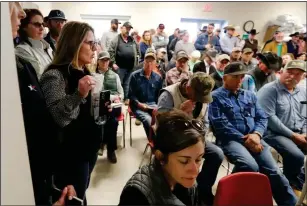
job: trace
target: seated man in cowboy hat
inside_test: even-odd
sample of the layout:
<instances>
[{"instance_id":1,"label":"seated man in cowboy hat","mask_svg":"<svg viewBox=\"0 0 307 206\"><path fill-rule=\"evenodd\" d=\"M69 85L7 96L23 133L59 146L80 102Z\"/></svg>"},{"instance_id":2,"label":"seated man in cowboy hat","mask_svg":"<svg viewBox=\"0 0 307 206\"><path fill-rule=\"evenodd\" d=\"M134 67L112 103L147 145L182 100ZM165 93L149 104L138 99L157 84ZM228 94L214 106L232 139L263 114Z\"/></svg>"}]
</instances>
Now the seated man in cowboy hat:
<instances>
[{"instance_id":1,"label":"seated man in cowboy hat","mask_svg":"<svg viewBox=\"0 0 307 206\"><path fill-rule=\"evenodd\" d=\"M290 35L290 36L292 39L287 42L288 53L292 53L293 54L295 58L297 58L299 49L299 36L300 36L299 32L296 32Z\"/></svg>"},{"instance_id":2,"label":"seated man in cowboy hat","mask_svg":"<svg viewBox=\"0 0 307 206\"><path fill-rule=\"evenodd\" d=\"M282 59L276 55L277 54L271 52L267 52L262 54L258 52L259 61L259 65L255 68L249 71L247 75L245 77L242 86L242 88L256 93L261 87L268 83L276 80L276 77L275 72L279 71L281 69L282 65Z\"/></svg>"},{"instance_id":3,"label":"seated man in cowboy hat","mask_svg":"<svg viewBox=\"0 0 307 206\"><path fill-rule=\"evenodd\" d=\"M220 42L222 53L224 53L230 55L234 47L240 47L240 39L238 37L234 36L235 31L235 27L231 25L228 26L224 28L227 32L222 38L221 36Z\"/></svg>"},{"instance_id":4,"label":"seated man in cowboy hat","mask_svg":"<svg viewBox=\"0 0 307 206\"><path fill-rule=\"evenodd\" d=\"M264 140L281 154L283 161L283 172L289 181L296 194L299 195L305 182L304 165L304 152L306 155L307 143L306 139L307 127L307 105L302 103L307 100L306 89L297 85L304 77L304 73L306 73L306 64L304 61L296 60L291 60L282 70L279 79L269 83L259 90L257 94L260 106L261 106L268 117L268 128L264 135Z\"/></svg>"},{"instance_id":5,"label":"seated man in cowboy hat","mask_svg":"<svg viewBox=\"0 0 307 206\"><path fill-rule=\"evenodd\" d=\"M256 29L252 29L249 33L248 39L245 40L245 44L243 48L243 49L248 48L249 48L253 51L254 55L253 57L257 57L256 56L258 49L258 40L256 39L255 38L256 35L260 33L258 32L257 34Z\"/></svg>"}]
</instances>

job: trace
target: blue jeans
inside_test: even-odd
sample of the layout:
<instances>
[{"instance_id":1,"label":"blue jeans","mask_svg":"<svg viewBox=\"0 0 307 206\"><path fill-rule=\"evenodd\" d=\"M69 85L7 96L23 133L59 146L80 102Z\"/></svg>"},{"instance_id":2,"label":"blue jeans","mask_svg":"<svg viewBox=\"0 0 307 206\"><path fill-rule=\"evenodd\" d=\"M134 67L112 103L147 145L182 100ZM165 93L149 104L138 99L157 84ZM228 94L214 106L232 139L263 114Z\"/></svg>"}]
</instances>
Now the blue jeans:
<instances>
[{"instance_id":1,"label":"blue jeans","mask_svg":"<svg viewBox=\"0 0 307 206\"><path fill-rule=\"evenodd\" d=\"M118 70L118 74L120 78L121 83L124 91L124 100L128 99L129 85L131 75L133 71L133 69L119 68Z\"/></svg>"},{"instance_id":2,"label":"blue jeans","mask_svg":"<svg viewBox=\"0 0 307 206\"><path fill-rule=\"evenodd\" d=\"M136 118L142 122L145 132L147 136L148 137L149 137L151 124L152 120L152 114L151 114L148 112L143 111L139 109L135 109L131 108L132 110L132 111L136 117ZM155 104L147 104L151 107L155 108L158 106Z\"/></svg>"},{"instance_id":3,"label":"blue jeans","mask_svg":"<svg viewBox=\"0 0 307 206\"><path fill-rule=\"evenodd\" d=\"M275 200L278 205L295 205L297 201L296 195L294 193L286 177L282 173L272 155L270 149L269 145L263 140L260 141L264 148L263 151L257 154L252 153L248 151L244 145L238 142L232 141L226 142L221 144L224 153L228 158L235 166L232 172L260 172L268 176L270 182L273 195Z\"/></svg>"},{"instance_id":4,"label":"blue jeans","mask_svg":"<svg viewBox=\"0 0 307 206\"><path fill-rule=\"evenodd\" d=\"M282 136L274 135L270 135L264 138L264 140L271 146L282 156L283 160L283 170L284 174L287 178L292 186L299 190L302 190L303 185L305 181L304 162L304 154L300 148L290 139L286 137Z\"/></svg>"},{"instance_id":5,"label":"blue jeans","mask_svg":"<svg viewBox=\"0 0 307 206\"><path fill-rule=\"evenodd\" d=\"M213 205L214 197L212 193L212 188L216 180L219 169L221 164L222 164L224 157L223 151L217 146L210 142L206 141L205 146L204 162L202 168L202 169L197 178L198 188L201 200L202 200L205 205Z\"/></svg>"}]
</instances>

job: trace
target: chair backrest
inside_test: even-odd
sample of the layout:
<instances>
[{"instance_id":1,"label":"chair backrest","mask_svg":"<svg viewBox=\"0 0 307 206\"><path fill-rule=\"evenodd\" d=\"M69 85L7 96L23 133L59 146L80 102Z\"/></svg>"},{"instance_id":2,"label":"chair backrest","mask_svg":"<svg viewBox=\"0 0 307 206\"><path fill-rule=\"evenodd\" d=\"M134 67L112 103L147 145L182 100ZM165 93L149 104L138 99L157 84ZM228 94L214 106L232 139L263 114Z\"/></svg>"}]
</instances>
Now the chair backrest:
<instances>
[{"instance_id":1,"label":"chair backrest","mask_svg":"<svg viewBox=\"0 0 307 206\"><path fill-rule=\"evenodd\" d=\"M221 179L218 184L217 191L215 196L214 205L217 206L233 206L231 205L240 206L247 206L245 205L254 206L264 205L267 206L273 206L273 200L271 188L270 183L268 177L263 174L254 172L240 172L233 174L229 175Z\"/></svg>"}]
</instances>

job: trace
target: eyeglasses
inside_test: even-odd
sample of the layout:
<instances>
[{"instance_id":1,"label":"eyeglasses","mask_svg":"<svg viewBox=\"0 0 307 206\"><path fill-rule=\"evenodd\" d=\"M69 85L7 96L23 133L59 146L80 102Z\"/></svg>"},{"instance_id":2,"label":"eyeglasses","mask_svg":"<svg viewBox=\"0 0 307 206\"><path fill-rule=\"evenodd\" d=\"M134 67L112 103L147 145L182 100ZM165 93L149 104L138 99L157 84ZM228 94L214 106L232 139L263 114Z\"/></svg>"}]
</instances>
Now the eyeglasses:
<instances>
[{"instance_id":1,"label":"eyeglasses","mask_svg":"<svg viewBox=\"0 0 307 206\"><path fill-rule=\"evenodd\" d=\"M174 120L169 123L170 124L174 127L172 128L183 128L187 129L192 127L193 128L199 132L201 133L205 133L204 125L201 121L193 119L194 120L188 120L176 119L178 120Z\"/></svg>"},{"instance_id":2,"label":"eyeglasses","mask_svg":"<svg viewBox=\"0 0 307 206\"><path fill-rule=\"evenodd\" d=\"M83 42L89 45L90 45L91 50L94 50L94 46L95 47L99 44L95 41L85 41Z\"/></svg>"},{"instance_id":3,"label":"eyeglasses","mask_svg":"<svg viewBox=\"0 0 307 206\"><path fill-rule=\"evenodd\" d=\"M37 28L44 27L44 23L34 22L30 22L30 24L31 24Z\"/></svg>"}]
</instances>

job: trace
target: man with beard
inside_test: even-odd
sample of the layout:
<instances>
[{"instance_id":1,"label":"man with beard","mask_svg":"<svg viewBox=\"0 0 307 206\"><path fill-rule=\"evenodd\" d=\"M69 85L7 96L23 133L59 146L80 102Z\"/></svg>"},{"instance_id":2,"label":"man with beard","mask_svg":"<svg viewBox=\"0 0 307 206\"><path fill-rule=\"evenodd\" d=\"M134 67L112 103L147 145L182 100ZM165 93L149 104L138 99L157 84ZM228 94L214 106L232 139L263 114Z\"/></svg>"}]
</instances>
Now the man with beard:
<instances>
[{"instance_id":1,"label":"man with beard","mask_svg":"<svg viewBox=\"0 0 307 206\"><path fill-rule=\"evenodd\" d=\"M277 54L277 55L281 57L283 55L287 53L288 47L287 49L287 44L283 42L284 37L284 33L282 32L278 32L280 33L276 33L275 36L274 40L269 43L266 44L263 49L262 52L273 52Z\"/></svg>"},{"instance_id":2,"label":"man with beard","mask_svg":"<svg viewBox=\"0 0 307 206\"><path fill-rule=\"evenodd\" d=\"M210 49L214 49L218 51L219 53L221 50L220 44L219 42L219 38L216 36L215 36L213 32L214 28L214 24L212 23L210 23L207 28L207 29L206 33L199 35L194 45L196 49L203 53L203 52L208 50Z\"/></svg>"},{"instance_id":3,"label":"man with beard","mask_svg":"<svg viewBox=\"0 0 307 206\"><path fill-rule=\"evenodd\" d=\"M101 40L101 44L103 51L108 51L111 41L118 35L118 24L120 24L122 23L117 20L119 19L112 19L111 22L111 26L110 31L106 32L103 33Z\"/></svg>"},{"instance_id":4,"label":"man with beard","mask_svg":"<svg viewBox=\"0 0 307 206\"><path fill-rule=\"evenodd\" d=\"M59 10L51 10L47 18L48 18L48 25L49 31L45 38L44 38L49 44L52 49L54 53L56 49L56 44L60 33L63 27L67 20L63 11Z\"/></svg>"},{"instance_id":5,"label":"man with beard","mask_svg":"<svg viewBox=\"0 0 307 206\"><path fill-rule=\"evenodd\" d=\"M306 90L298 85L306 72L306 63L299 60L291 60L281 72L279 79L266 85L260 89L257 95L260 105L268 117L268 128L264 135L263 139L281 155L283 160L283 172L289 181L297 196L299 196L305 181L304 167L304 153L306 153L307 145L306 137L307 127L307 105L303 103L307 100Z\"/></svg>"}]
</instances>

